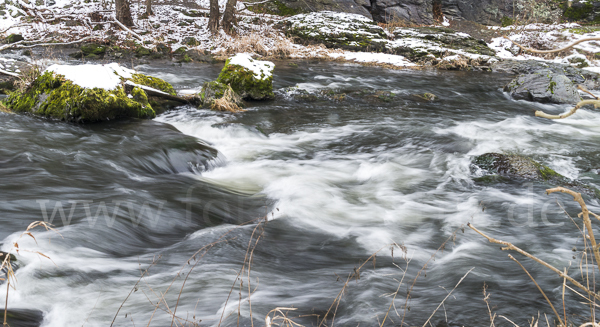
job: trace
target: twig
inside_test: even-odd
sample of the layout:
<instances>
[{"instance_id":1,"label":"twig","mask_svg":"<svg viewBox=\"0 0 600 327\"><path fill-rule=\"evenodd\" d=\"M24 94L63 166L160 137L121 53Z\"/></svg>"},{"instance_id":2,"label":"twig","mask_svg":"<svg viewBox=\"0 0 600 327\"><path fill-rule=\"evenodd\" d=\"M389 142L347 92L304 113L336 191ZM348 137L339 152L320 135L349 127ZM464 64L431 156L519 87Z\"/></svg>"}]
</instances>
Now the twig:
<instances>
[{"instance_id":1,"label":"twig","mask_svg":"<svg viewBox=\"0 0 600 327\"><path fill-rule=\"evenodd\" d=\"M123 24L117 20L115 19L113 22L120 26L122 28L136 38L141 41L143 41L143 38L139 35L134 32L128 28Z\"/></svg>"},{"instance_id":2,"label":"twig","mask_svg":"<svg viewBox=\"0 0 600 327\"><path fill-rule=\"evenodd\" d=\"M21 76L19 74L0 69L0 73L11 76L17 77Z\"/></svg>"},{"instance_id":3,"label":"twig","mask_svg":"<svg viewBox=\"0 0 600 327\"><path fill-rule=\"evenodd\" d=\"M563 278L565 278L579 288L585 291L590 296L600 300L600 296L587 288L569 276L564 273L553 266L538 258L519 248L508 242L497 240L488 236L476 228L470 223L466 224L469 227L492 243L503 245L502 250L512 250L516 251L525 256L535 261L553 271Z\"/></svg>"},{"instance_id":4,"label":"twig","mask_svg":"<svg viewBox=\"0 0 600 327\"><path fill-rule=\"evenodd\" d=\"M441 302L431 315L423 325L422 327L426 327L429 322L434 315L437 311L443 304L445 301L452 293L461 283L467 276L471 271L475 269L475 266L465 273L465 274L459 281L455 286L447 295Z\"/></svg>"},{"instance_id":5,"label":"twig","mask_svg":"<svg viewBox=\"0 0 600 327\"><path fill-rule=\"evenodd\" d=\"M567 50L576 45L583 42L590 41L600 41L600 37L595 37L582 39L578 40L567 46L559 49L549 50L538 50L530 48L527 48L520 44L512 40L506 36L503 37L508 40L517 46L522 50L528 52L536 53L541 54L546 54L559 52Z\"/></svg>"},{"instance_id":6,"label":"twig","mask_svg":"<svg viewBox=\"0 0 600 327\"><path fill-rule=\"evenodd\" d=\"M575 192L571 190L561 187L554 188L545 190L547 194L551 194L557 192L565 193L573 196L574 200L581 206L582 212L583 221L588 233L592 247L593 254L596 260L596 263L600 265L600 254L594 235L590 218L589 217L590 212L587 207L580 193Z\"/></svg>"},{"instance_id":7,"label":"twig","mask_svg":"<svg viewBox=\"0 0 600 327\"><path fill-rule=\"evenodd\" d=\"M588 94L597 100L600 100L600 98L592 93L584 87L582 85L578 85L577 88L582 91Z\"/></svg>"},{"instance_id":8,"label":"twig","mask_svg":"<svg viewBox=\"0 0 600 327\"><path fill-rule=\"evenodd\" d=\"M558 115L554 115L548 114L540 110L536 111L535 112L535 116L538 117L550 119L561 119L566 118L574 114L577 110L583 106L588 105L593 105L596 107L600 106L600 100L583 100L579 102L578 102L575 107L572 108L569 112Z\"/></svg>"},{"instance_id":9,"label":"twig","mask_svg":"<svg viewBox=\"0 0 600 327\"><path fill-rule=\"evenodd\" d=\"M552 309L559 321L561 326L566 326L563 322L552 303L541 288L536 281L522 264L516 259L511 255L509 253L509 258L516 262L526 273L534 283L538 289L544 297Z\"/></svg>"}]
</instances>

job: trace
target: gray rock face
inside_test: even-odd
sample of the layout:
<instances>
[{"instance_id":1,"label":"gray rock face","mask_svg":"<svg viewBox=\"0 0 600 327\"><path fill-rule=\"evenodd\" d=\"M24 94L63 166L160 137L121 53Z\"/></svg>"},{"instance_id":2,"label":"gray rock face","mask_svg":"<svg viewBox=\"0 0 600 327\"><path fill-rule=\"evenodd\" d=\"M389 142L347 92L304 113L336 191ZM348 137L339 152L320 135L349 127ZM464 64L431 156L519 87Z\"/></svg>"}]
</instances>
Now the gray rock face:
<instances>
[{"instance_id":1,"label":"gray rock face","mask_svg":"<svg viewBox=\"0 0 600 327\"><path fill-rule=\"evenodd\" d=\"M515 79L505 86L504 90L510 93L511 97L517 100L525 100L539 102L543 103L572 104L579 102L581 98L576 88L571 80L567 76L560 74L556 74L549 70L542 70L531 74L524 74L519 76Z\"/></svg>"},{"instance_id":2,"label":"gray rock face","mask_svg":"<svg viewBox=\"0 0 600 327\"><path fill-rule=\"evenodd\" d=\"M474 21L475 22L486 25L495 24L500 24L503 17L513 17L513 6L514 0L442 0L442 11L444 15L451 19Z\"/></svg>"},{"instance_id":3,"label":"gray rock face","mask_svg":"<svg viewBox=\"0 0 600 327\"><path fill-rule=\"evenodd\" d=\"M371 0L371 5L369 9L375 21L380 22L393 22L398 20L418 24L432 24L434 18L433 15L433 0Z\"/></svg>"}]
</instances>

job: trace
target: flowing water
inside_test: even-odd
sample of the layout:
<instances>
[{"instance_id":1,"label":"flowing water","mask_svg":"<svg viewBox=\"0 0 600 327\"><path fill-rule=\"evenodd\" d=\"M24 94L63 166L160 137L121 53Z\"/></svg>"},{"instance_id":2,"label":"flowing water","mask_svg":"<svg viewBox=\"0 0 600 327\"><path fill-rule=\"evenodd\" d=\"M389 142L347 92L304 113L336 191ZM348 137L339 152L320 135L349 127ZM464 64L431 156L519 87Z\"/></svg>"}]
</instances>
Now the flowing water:
<instances>
[{"instance_id":1,"label":"flowing water","mask_svg":"<svg viewBox=\"0 0 600 327\"><path fill-rule=\"evenodd\" d=\"M306 61L296 67L278 61L274 78L277 100L250 104L245 113L233 114L183 107L164 114L151 121L136 120L77 126L27 116L0 114L0 239L5 252L17 241L20 249L16 288L9 291L8 309L44 326L109 326L118 311L114 326L170 326L172 321L163 302L180 317L176 324L201 320L200 326L243 326L264 325L266 313L277 307L295 307L288 317L307 326L317 326L342 289L346 278L376 251L381 250L347 286L339 305L334 305L326 324L342 326L378 326L389 309L395 290L399 290L385 325L422 325L463 276L474 268L433 316L432 325L472 326L490 324L482 290L486 283L493 310L524 326L529 318L552 311L524 272L499 249L465 226L468 221L490 235L515 244L561 269L570 264L570 275L577 276L582 244L576 228L556 203L557 197L573 216L579 211L567 196L544 195L545 183L517 180L486 184L476 183L469 164L474 155L495 151L518 152L536 159L568 177L600 184L596 169L600 167L600 113L581 109L574 117L559 122L534 118L533 110L561 111L566 108L510 100L500 89L512 76L484 73L396 70ZM142 66L136 68L167 80L180 89L192 88L216 77L221 65ZM391 91L397 95L391 102L351 95L341 100L295 98L280 90L294 86L313 92ZM562 308L562 278L518 255L557 307ZM580 324L590 315L571 292L567 294L567 315ZM50 220L60 234L38 228L33 232L37 240L18 236L32 221ZM252 254L251 273L232 288L248 253L250 240L260 238ZM407 290L429 257L449 238L448 242L416 280L406 309ZM435 93L440 100L428 103L410 95L427 92ZM592 210L600 211L597 200L587 199ZM7 289L1 286L0 303L3 307ZM269 221L257 227L258 219L267 215ZM498 317L497 325L511 325ZM154 308L166 291L158 311ZM26 250L42 252L48 259ZM208 249L189 260L201 248Z\"/></svg>"}]
</instances>

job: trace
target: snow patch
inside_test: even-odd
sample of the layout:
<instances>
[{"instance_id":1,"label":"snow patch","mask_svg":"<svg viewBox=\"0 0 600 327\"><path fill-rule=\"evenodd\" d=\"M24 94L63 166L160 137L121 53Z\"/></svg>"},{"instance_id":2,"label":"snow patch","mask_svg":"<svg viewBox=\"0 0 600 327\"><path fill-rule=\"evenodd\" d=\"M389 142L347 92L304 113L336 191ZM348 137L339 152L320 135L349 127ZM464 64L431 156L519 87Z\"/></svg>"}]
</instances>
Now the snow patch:
<instances>
[{"instance_id":1,"label":"snow patch","mask_svg":"<svg viewBox=\"0 0 600 327\"><path fill-rule=\"evenodd\" d=\"M87 64L81 65L59 65L57 64L49 66L45 71L50 71L64 76L66 79L71 81L75 84L85 88L101 88L107 90L115 90L121 83L122 79L130 79L135 72L134 71L121 66L117 63L110 63L112 64L100 65Z\"/></svg>"},{"instance_id":2,"label":"snow patch","mask_svg":"<svg viewBox=\"0 0 600 327\"><path fill-rule=\"evenodd\" d=\"M272 76L275 65L274 63L268 61L264 61L256 60L252 58L251 54L247 53L239 53L229 59L229 65L237 65L245 68L253 72L255 77L260 80L266 79Z\"/></svg>"}]
</instances>

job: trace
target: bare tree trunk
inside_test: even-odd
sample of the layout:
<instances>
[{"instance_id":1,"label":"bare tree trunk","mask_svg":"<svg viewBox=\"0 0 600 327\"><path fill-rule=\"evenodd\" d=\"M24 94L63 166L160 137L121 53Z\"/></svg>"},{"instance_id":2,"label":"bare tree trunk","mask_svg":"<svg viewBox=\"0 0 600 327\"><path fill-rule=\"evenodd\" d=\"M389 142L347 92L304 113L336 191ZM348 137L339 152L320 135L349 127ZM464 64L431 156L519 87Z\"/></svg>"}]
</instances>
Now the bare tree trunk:
<instances>
[{"instance_id":1,"label":"bare tree trunk","mask_svg":"<svg viewBox=\"0 0 600 327\"><path fill-rule=\"evenodd\" d=\"M129 2L128 0L115 0L116 19L123 24L127 26L132 26L134 25L131 13Z\"/></svg>"},{"instance_id":2,"label":"bare tree trunk","mask_svg":"<svg viewBox=\"0 0 600 327\"><path fill-rule=\"evenodd\" d=\"M146 9L146 13L145 11L146 16L150 16L153 15L152 6L152 0L147 0L145 1Z\"/></svg>"},{"instance_id":3,"label":"bare tree trunk","mask_svg":"<svg viewBox=\"0 0 600 327\"><path fill-rule=\"evenodd\" d=\"M226 7L224 12L222 25L224 30L227 34L231 35L235 34L235 30L233 28L236 23L235 12L237 1L238 0L228 0L226 4Z\"/></svg>"},{"instance_id":4,"label":"bare tree trunk","mask_svg":"<svg viewBox=\"0 0 600 327\"><path fill-rule=\"evenodd\" d=\"M209 29L213 34L217 32L219 27L219 22L220 14L218 0L210 0L210 5L209 20L208 25Z\"/></svg>"}]
</instances>

